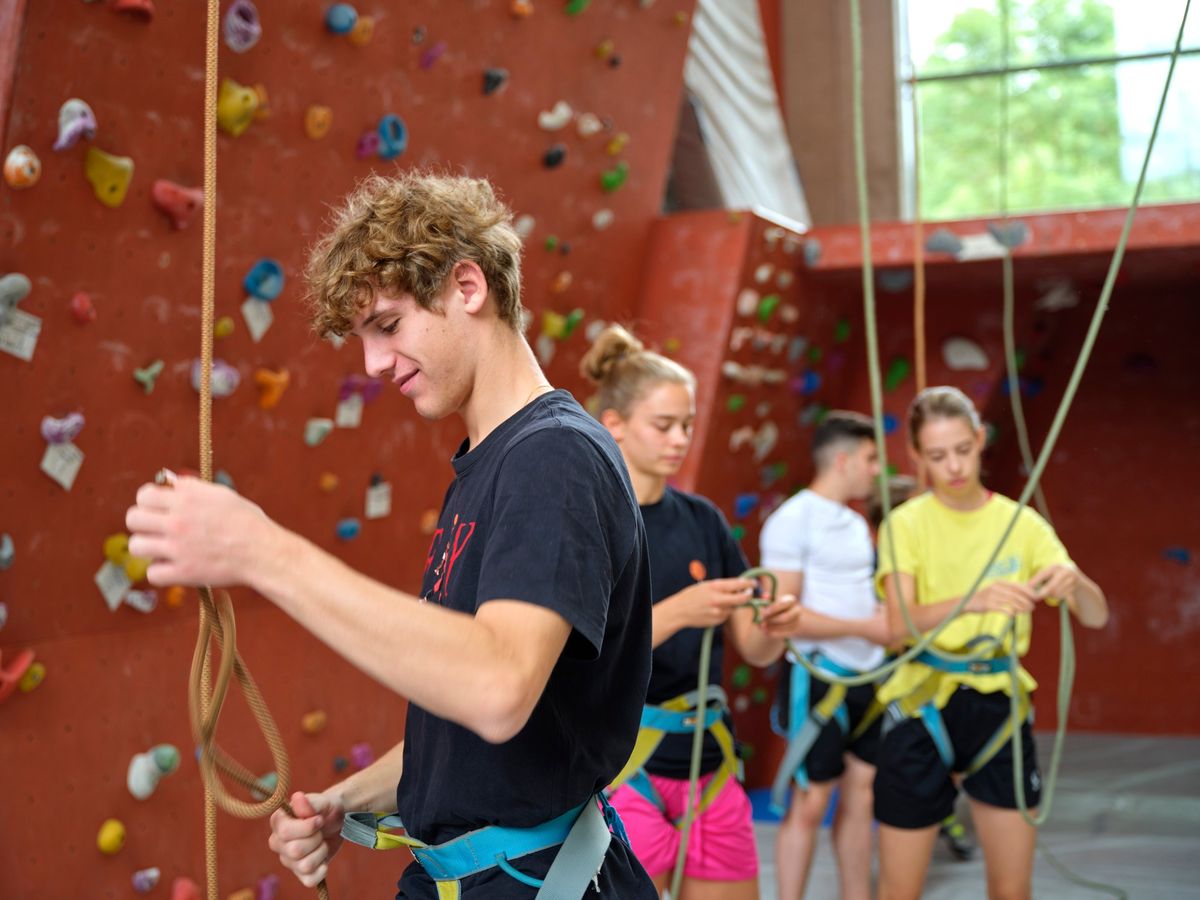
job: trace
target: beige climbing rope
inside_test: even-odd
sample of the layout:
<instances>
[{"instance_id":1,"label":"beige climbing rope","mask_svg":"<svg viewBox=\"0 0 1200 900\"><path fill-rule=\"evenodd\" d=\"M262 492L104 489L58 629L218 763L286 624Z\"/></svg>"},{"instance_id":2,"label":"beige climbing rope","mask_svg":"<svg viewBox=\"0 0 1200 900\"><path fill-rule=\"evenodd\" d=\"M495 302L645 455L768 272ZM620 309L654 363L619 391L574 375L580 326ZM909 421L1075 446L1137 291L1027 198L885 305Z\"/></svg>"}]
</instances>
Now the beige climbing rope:
<instances>
[{"instance_id":1,"label":"beige climbing rope","mask_svg":"<svg viewBox=\"0 0 1200 900\"><path fill-rule=\"evenodd\" d=\"M216 837L216 806L239 818L264 818L280 807L295 815L285 800L290 784L290 765L282 739L257 686L236 648L236 625L229 593L201 586L199 634L189 676L188 704L193 735L199 747L200 769L205 788L206 892L208 900L218 900ZM211 384L215 310L216 179L216 127L219 17L219 0L208 0L207 7L204 143L201 378L200 382L199 449L201 478L212 481ZM269 747L277 780L271 790L247 769L225 753L216 742L216 726L232 678L236 677L258 726ZM247 790L269 795L256 803L235 797L227 790L221 776L228 777ZM212 673L214 642L220 653L214 685ZM318 886L319 896L327 900L328 894L324 881Z\"/></svg>"}]
</instances>

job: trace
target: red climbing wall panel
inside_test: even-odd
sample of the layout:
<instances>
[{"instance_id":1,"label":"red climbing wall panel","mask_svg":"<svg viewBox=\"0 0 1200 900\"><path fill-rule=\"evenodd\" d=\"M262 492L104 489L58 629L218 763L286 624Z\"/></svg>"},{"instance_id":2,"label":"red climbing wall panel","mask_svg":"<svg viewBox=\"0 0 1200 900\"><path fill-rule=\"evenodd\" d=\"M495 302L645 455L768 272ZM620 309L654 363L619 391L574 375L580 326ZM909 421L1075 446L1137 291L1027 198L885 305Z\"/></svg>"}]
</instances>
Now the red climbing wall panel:
<instances>
[{"instance_id":1,"label":"red climbing wall panel","mask_svg":"<svg viewBox=\"0 0 1200 900\"><path fill-rule=\"evenodd\" d=\"M204 4L159 1L153 21L115 12L107 3L32 3L22 22L4 149L28 143L43 161L42 181L27 191L0 190L0 272L24 272L34 287L18 308L43 320L40 341L30 362L0 354L6 398L0 481L0 530L13 536L16 563L0 574L0 596L10 615L0 637L5 661L30 646L47 668L45 683L0 705L0 794L6 802L5 840L0 845L0 897L128 896L133 871L158 865L165 879L202 874L200 791L184 709L184 685L196 624L191 597L181 608L109 611L92 580L138 486L162 466L195 466L196 398L187 375L199 344L200 219L178 232L151 203L150 186L159 177L195 187L201 179ZM534 217L525 263L525 300L535 313L531 339L539 336L542 311L582 309L589 320L629 317L640 282L646 235L659 207L678 103L691 0L616 0L569 17L560 3L538 2L531 18L514 18L508 1L364 3L358 12L376 17L373 41L360 47L323 29L324 2L261 0L262 41L242 56L221 48L221 75L267 89L270 114L239 137L219 136L218 316L233 316L237 330L217 343L217 356L238 368L243 384L215 406L215 465L275 517L365 571L400 588L416 589L426 537L419 528L422 514L440 504L459 423L422 424L402 398L387 391L367 405L361 428L336 430L318 447L304 445L305 421L333 415L342 379L362 370L355 345L337 350L310 337L297 272L328 210L362 175L394 164L355 158L356 141L390 112L405 119L410 144L395 164L436 166L491 177L519 214ZM341 662L263 601L239 590L240 643L292 750L296 785L316 789L334 781L333 760L361 741L381 752L402 735L403 703ZM134 159L135 174L122 207L101 206L83 174L86 143L53 153L58 106L73 96L89 102L100 124L93 146ZM266 824L221 818L222 897L279 868L265 847ZM75 442L86 458L69 493L40 472L42 418L78 411L88 420ZM288 277L269 332L254 344L239 313L244 273L262 256L278 259ZM162 741L181 747L185 763L148 801L134 801L123 784L130 757ZM379 895L408 860L363 852L331 876L335 897ZM338 519L363 516L364 494L374 472L393 483L394 511L347 544L334 539ZM265 772L270 762L239 701L222 722L224 742L253 769ZM542 343L552 381L577 389L582 328L565 341ZM260 410L252 375L259 368L288 368L292 381L276 410ZM94 847L100 823L111 815L124 821L129 835L120 855L103 858ZM302 124L310 104L332 108L332 128L322 140L309 140ZM73 321L67 304L78 291L89 292L99 315L88 325ZM568 102L576 117L554 133L539 128L539 113ZM165 365L152 394L146 394L131 373L160 358ZM623 161L630 167L626 185L611 194L601 189L601 174ZM325 708L330 726L316 737L300 733L300 716ZM508 84L485 97L482 73L492 66L508 70ZM542 155L557 142L567 150L561 166L545 169ZM580 135L582 113L594 115L600 133ZM324 471L340 480L332 492L317 488ZM606 229L594 224L603 209L613 214ZM286 881L282 897L307 895Z\"/></svg>"}]
</instances>

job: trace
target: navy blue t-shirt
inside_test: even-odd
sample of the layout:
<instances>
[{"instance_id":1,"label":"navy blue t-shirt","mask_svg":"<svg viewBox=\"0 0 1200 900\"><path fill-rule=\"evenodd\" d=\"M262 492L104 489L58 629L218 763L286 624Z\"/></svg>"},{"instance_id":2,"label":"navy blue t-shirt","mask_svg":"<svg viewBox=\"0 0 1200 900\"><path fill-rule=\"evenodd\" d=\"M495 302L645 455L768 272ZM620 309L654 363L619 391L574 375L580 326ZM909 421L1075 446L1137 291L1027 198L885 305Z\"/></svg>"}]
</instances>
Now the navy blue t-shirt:
<instances>
[{"instance_id":1,"label":"navy blue t-shirt","mask_svg":"<svg viewBox=\"0 0 1200 900\"><path fill-rule=\"evenodd\" d=\"M696 583L694 561L703 567L704 580L737 577L749 567L722 513L707 499L668 487L659 502L641 507L650 550L653 602L657 603ZM704 628L684 628L654 649L647 703L659 704L697 688L700 652ZM667 735L644 768L652 774L679 779L688 778L693 738L691 734ZM723 627L714 632L708 683L718 685L722 683ZM700 774L716 771L722 761L721 749L711 735L705 736ZM732 729L732 721L727 715L726 722Z\"/></svg>"},{"instance_id":2,"label":"navy blue t-shirt","mask_svg":"<svg viewBox=\"0 0 1200 900\"><path fill-rule=\"evenodd\" d=\"M411 703L408 710L403 774L397 789L397 808L410 834L433 845L484 826L533 827L581 804L611 781L629 758L636 736L650 668L651 616L649 572L645 536L624 462L610 435L563 390L538 397L500 425L472 450L465 442L453 459L455 471L427 557L421 599L472 615L491 599L516 599L555 611L573 627L569 639L527 724L512 740L496 745ZM652 884L631 852L615 838L600 876L601 897L656 898ZM529 900L537 893L496 868L464 880L464 898ZM398 897L436 900L435 884L414 861L401 878ZM552 850L520 859L515 867L537 879L543 877L556 852Z\"/></svg>"}]
</instances>

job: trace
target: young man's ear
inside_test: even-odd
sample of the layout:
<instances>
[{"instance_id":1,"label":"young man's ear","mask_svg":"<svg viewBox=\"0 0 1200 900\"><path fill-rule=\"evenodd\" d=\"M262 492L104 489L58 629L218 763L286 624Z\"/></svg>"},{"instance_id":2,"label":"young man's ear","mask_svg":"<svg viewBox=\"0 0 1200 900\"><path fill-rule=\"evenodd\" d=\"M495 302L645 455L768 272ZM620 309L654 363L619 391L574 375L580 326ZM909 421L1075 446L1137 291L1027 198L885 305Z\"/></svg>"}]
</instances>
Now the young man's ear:
<instances>
[{"instance_id":1,"label":"young man's ear","mask_svg":"<svg viewBox=\"0 0 1200 900\"><path fill-rule=\"evenodd\" d=\"M455 265L452 274L453 285L462 298L464 309L468 314L476 315L483 311L486 306L488 295L488 286L486 278L478 264L470 260L463 260Z\"/></svg>"}]
</instances>

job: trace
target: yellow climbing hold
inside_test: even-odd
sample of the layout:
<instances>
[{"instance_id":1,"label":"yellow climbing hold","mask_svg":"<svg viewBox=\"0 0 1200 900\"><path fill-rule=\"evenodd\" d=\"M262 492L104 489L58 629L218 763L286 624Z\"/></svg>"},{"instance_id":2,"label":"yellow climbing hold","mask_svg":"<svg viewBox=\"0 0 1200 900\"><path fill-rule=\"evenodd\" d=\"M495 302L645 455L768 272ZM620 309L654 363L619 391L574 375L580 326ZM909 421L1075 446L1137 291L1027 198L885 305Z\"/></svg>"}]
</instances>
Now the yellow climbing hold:
<instances>
[{"instance_id":1,"label":"yellow climbing hold","mask_svg":"<svg viewBox=\"0 0 1200 900\"><path fill-rule=\"evenodd\" d=\"M18 684L19 690L24 693L28 693L34 690L41 684L45 677L46 671L45 666L40 662L34 662L19 679Z\"/></svg>"},{"instance_id":2,"label":"yellow climbing hold","mask_svg":"<svg viewBox=\"0 0 1200 900\"><path fill-rule=\"evenodd\" d=\"M222 316L215 322L214 334L216 338L224 338L229 336L235 331L235 322L233 318L229 316Z\"/></svg>"},{"instance_id":3,"label":"yellow climbing hold","mask_svg":"<svg viewBox=\"0 0 1200 900\"><path fill-rule=\"evenodd\" d=\"M98 833L97 842L98 850L107 855L114 855L122 849L126 833L123 823L116 819L107 819L102 825Z\"/></svg>"},{"instance_id":4,"label":"yellow climbing hold","mask_svg":"<svg viewBox=\"0 0 1200 900\"><path fill-rule=\"evenodd\" d=\"M126 575L132 584L136 584L145 580L148 569L153 560L146 558L141 558L130 555L125 558L123 566Z\"/></svg>"},{"instance_id":5,"label":"yellow climbing hold","mask_svg":"<svg viewBox=\"0 0 1200 900\"><path fill-rule=\"evenodd\" d=\"M123 203L134 172L134 161L129 157L120 157L109 154L93 146L88 148L85 158L85 173L88 180L92 185L97 199L104 205L115 208Z\"/></svg>"},{"instance_id":6,"label":"yellow climbing hold","mask_svg":"<svg viewBox=\"0 0 1200 900\"><path fill-rule=\"evenodd\" d=\"M105 558L116 565L122 565L128 556L128 546L129 536L124 533L115 533L106 538L103 545Z\"/></svg>"},{"instance_id":7,"label":"yellow climbing hold","mask_svg":"<svg viewBox=\"0 0 1200 900\"><path fill-rule=\"evenodd\" d=\"M222 81L219 92L217 106L217 115L218 123L222 130L235 137L243 133L254 119L259 103L259 93L253 88L249 88L227 78Z\"/></svg>"}]
</instances>

